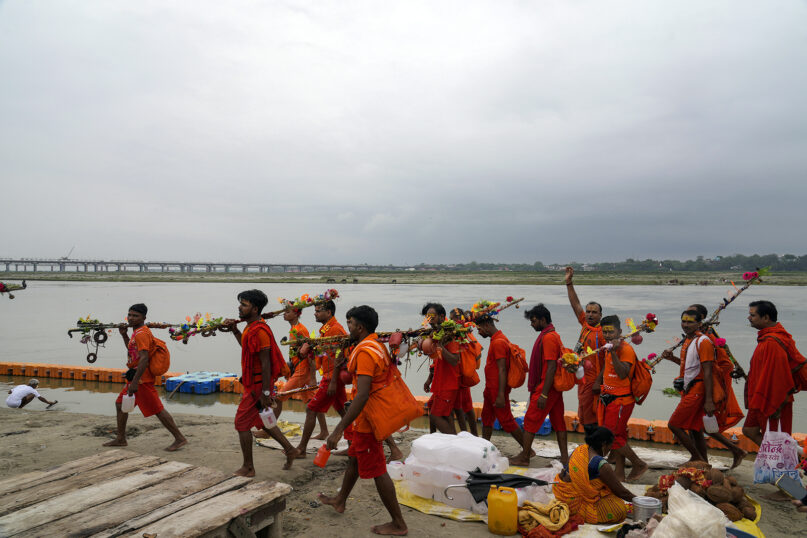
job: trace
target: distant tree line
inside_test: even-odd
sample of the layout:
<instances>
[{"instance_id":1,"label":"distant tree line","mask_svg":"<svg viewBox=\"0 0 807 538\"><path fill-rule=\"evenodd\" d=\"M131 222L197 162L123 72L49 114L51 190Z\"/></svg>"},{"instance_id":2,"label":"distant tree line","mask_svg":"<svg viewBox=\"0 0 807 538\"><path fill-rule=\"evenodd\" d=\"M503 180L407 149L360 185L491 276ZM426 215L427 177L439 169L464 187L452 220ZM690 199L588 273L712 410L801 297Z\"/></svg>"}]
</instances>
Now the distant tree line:
<instances>
[{"instance_id":1,"label":"distant tree line","mask_svg":"<svg viewBox=\"0 0 807 538\"><path fill-rule=\"evenodd\" d=\"M486 263L473 261L469 263L441 265L421 264L414 266L416 270L431 270L465 272L482 271L554 271L561 270L567 265L571 265L575 270L592 271L644 272L705 271L747 271L769 266L772 271L782 272L791 271L807 271L807 254L799 256L791 254L744 255L736 254L729 256L717 256L710 258L699 256L693 260L656 260L652 259L638 260L630 258L621 262L600 262L588 263L572 262L546 265L538 260L532 264L520 263Z\"/></svg>"}]
</instances>

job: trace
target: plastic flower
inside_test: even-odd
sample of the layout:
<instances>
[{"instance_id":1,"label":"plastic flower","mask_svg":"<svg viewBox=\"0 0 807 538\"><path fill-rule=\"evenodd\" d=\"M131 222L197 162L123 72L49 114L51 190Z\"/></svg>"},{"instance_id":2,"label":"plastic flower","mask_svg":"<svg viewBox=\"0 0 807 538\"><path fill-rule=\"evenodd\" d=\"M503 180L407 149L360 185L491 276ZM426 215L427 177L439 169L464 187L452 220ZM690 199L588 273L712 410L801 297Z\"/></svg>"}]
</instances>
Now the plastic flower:
<instances>
[{"instance_id":1,"label":"plastic flower","mask_svg":"<svg viewBox=\"0 0 807 538\"><path fill-rule=\"evenodd\" d=\"M726 339L721 337L722 338L716 338L714 342L715 345L719 347L724 347L726 344Z\"/></svg>"},{"instance_id":2,"label":"plastic flower","mask_svg":"<svg viewBox=\"0 0 807 538\"><path fill-rule=\"evenodd\" d=\"M656 358L657 356L657 354L655 353L650 353L647 357L646 359L648 360L652 360Z\"/></svg>"},{"instance_id":3,"label":"plastic flower","mask_svg":"<svg viewBox=\"0 0 807 538\"><path fill-rule=\"evenodd\" d=\"M515 299L511 296L509 296L506 298L506 302L508 302L508 303L513 301Z\"/></svg>"}]
</instances>

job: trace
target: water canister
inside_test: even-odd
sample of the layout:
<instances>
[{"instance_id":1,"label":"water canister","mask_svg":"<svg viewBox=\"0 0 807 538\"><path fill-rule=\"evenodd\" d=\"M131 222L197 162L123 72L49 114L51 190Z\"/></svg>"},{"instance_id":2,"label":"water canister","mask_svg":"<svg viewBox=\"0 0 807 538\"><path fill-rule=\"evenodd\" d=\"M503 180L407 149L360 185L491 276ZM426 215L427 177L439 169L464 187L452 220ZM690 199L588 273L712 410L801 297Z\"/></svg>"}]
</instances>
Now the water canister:
<instances>
[{"instance_id":1,"label":"water canister","mask_svg":"<svg viewBox=\"0 0 807 538\"><path fill-rule=\"evenodd\" d=\"M121 407L121 411L125 413L129 413L134 409L135 405L135 400L136 398L134 394L130 395L125 393L122 397Z\"/></svg>"},{"instance_id":2,"label":"water canister","mask_svg":"<svg viewBox=\"0 0 807 538\"><path fill-rule=\"evenodd\" d=\"M487 500L488 508L488 523L489 531L494 534L508 536L516 534L518 527L518 501L516 492L514 488L504 487L498 487L492 485L488 494Z\"/></svg>"},{"instance_id":3,"label":"water canister","mask_svg":"<svg viewBox=\"0 0 807 538\"><path fill-rule=\"evenodd\" d=\"M324 442L317 452L315 457L313 461L314 464L322 468L324 468L329 458L330 454L330 450L328 450L327 446Z\"/></svg>"},{"instance_id":4,"label":"water canister","mask_svg":"<svg viewBox=\"0 0 807 538\"><path fill-rule=\"evenodd\" d=\"M653 497L643 496L637 496L632 499L633 509L633 520L637 522L640 521L646 521L656 513L661 514L662 510L662 504L661 500Z\"/></svg>"},{"instance_id":5,"label":"water canister","mask_svg":"<svg viewBox=\"0 0 807 538\"><path fill-rule=\"evenodd\" d=\"M706 432L711 434L719 432L719 427L717 419L715 415L710 416L708 415L704 415L703 420L704 429Z\"/></svg>"},{"instance_id":6,"label":"water canister","mask_svg":"<svg viewBox=\"0 0 807 538\"><path fill-rule=\"evenodd\" d=\"M389 475L392 480L403 480L404 468L405 466L403 462L397 461L392 461L387 464L387 471Z\"/></svg>"},{"instance_id":7,"label":"water canister","mask_svg":"<svg viewBox=\"0 0 807 538\"><path fill-rule=\"evenodd\" d=\"M276 426L277 421L272 409L270 408L266 408L259 413L259 415L265 428L270 429Z\"/></svg>"}]
</instances>

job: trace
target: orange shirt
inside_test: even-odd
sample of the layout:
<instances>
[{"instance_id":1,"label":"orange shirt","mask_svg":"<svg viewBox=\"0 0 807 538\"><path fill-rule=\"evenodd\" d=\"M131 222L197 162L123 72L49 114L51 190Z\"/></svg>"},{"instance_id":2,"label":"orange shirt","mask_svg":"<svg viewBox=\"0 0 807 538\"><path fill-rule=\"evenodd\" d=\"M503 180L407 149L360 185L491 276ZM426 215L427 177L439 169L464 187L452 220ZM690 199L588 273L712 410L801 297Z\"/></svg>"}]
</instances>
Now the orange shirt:
<instances>
[{"instance_id":1,"label":"orange shirt","mask_svg":"<svg viewBox=\"0 0 807 538\"><path fill-rule=\"evenodd\" d=\"M502 331L498 330L494 335L490 337L490 347L489 347L484 370L485 378L485 391L489 391L498 394L499 386L499 375L497 362L500 358L505 360L505 372L509 372L510 358L510 354L509 341ZM509 388L505 386L505 392L509 392Z\"/></svg>"},{"instance_id":2,"label":"orange shirt","mask_svg":"<svg viewBox=\"0 0 807 538\"><path fill-rule=\"evenodd\" d=\"M241 382L246 390L250 390L255 387L260 387L262 382L262 365L259 356L260 351L267 349L272 349L272 343L271 330L263 320L259 319L246 327L242 333L241 339L242 347L242 377ZM272 371L272 376L273 380L279 378L279 372Z\"/></svg>"},{"instance_id":3,"label":"orange shirt","mask_svg":"<svg viewBox=\"0 0 807 538\"><path fill-rule=\"evenodd\" d=\"M619 377L614 368L611 353L607 352L605 358L603 369L603 379L600 391L604 394L610 394L618 396L625 397L625 402L616 402L619 403L632 403L635 401L632 396L631 385L631 375L637 359L636 353L629 344L622 342L617 349L617 357L620 361L631 365L631 371L629 375L623 379Z\"/></svg>"},{"instance_id":4,"label":"orange shirt","mask_svg":"<svg viewBox=\"0 0 807 538\"><path fill-rule=\"evenodd\" d=\"M290 346L289 351L290 359L294 365L294 372L291 377L305 377L307 380L311 373L309 361L300 357L296 349ZM290 340L295 340L299 338L307 338L309 334L308 329L301 323L299 323L290 328Z\"/></svg>"},{"instance_id":5,"label":"orange shirt","mask_svg":"<svg viewBox=\"0 0 807 538\"><path fill-rule=\"evenodd\" d=\"M700 363L713 362L715 358L715 349L713 343L708 337L702 338L703 334L699 331L691 338L686 338L681 348L680 356L681 360L679 376L684 377L686 366L686 360L687 352L692 342L700 338L701 340L698 346L698 354ZM702 367L698 374L692 379L697 380L703 380L703 371ZM713 371L713 376L717 373Z\"/></svg>"},{"instance_id":6,"label":"orange shirt","mask_svg":"<svg viewBox=\"0 0 807 538\"><path fill-rule=\"evenodd\" d=\"M436 394L440 391L447 391L459 389L459 384L460 370L459 363L452 365L442 358L442 350L438 348L430 357L434 360L434 375L431 388L432 393ZM455 340L446 344L445 347L448 352L458 355L460 354L460 346Z\"/></svg>"},{"instance_id":7,"label":"orange shirt","mask_svg":"<svg viewBox=\"0 0 807 538\"><path fill-rule=\"evenodd\" d=\"M553 330L544 334L541 340L542 362L542 370L539 375L536 386L532 391L542 391L546 378L548 366L550 362L556 362L563 355L563 348L562 341L559 334ZM553 378L550 382L554 382Z\"/></svg>"},{"instance_id":8,"label":"orange shirt","mask_svg":"<svg viewBox=\"0 0 807 538\"><path fill-rule=\"evenodd\" d=\"M378 344L377 348L384 353L375 353L367 349L367 346L359 345L351 355L347 368L353 377L353 386L358 387L358 376L363 375L372 377L371 394L386 384L389 378L388 374L391 361L384 345ZM363 409L353 423L354 431L365 433L372 433L372 429L366 415L366 409ZM374 333L364 339L378 341L378 336Z\"/></svg>"},{"instance_id":9,"label":"orange shirt","mask_svg":"<svg viewBox=\"0 0 807 538\"><path fill-rule=\"evenodd\" d=\"M585 354L588 347L593 350L603 346L606 342L602 333L602 329L600 325L594 326L589 325L585 318L585 313L581 312L578 316L578 321L582 327L578 340L582 345L582 350L579 354ZM606 357L606 352L600 352L586 359L591 362L593 368L587 368L585 372L585 380L593 382L596 379L604 365Z\"/></svg>"},{"instance_id":10,"label":"orange shirt","mask_svg":"<svg viewBox=\"0 0 807 538\"><path fill-rule=\"evenodd\" d=\"M148 327L144 325L134 331L128 345L128 359L127 364L128 368L137 368L139 361L139 352L143 350L147 351L150 359L156 351L156 343L152 333ZM147 367L141 377L140 382L145 383L153 383L156 379Z\"/></svg>"},{"instance_id":11,"label":"orange shirt","mask_svg":"<svg viewBox=\"0 0 807 538\"><path fill-rule=\"evenodd\" d=\"M322 370L322 380L331 380L335 362L335 351L327 351L322 354L317 356L317 368ZM348 334L345 330L333 316L332 318L325 323L320 327L319 332L321 337L340 336Z\"/></svg>"}]
</instances>

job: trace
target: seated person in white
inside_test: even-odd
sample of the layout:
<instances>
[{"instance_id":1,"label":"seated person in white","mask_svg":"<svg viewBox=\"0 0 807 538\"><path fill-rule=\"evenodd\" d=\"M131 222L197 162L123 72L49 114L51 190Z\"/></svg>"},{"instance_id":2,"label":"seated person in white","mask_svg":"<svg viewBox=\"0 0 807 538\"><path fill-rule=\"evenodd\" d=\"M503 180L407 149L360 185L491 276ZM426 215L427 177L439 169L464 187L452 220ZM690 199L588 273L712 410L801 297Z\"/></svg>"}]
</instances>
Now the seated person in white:
<instances>
[{"instance_id":1,"label":"seated person in white","mask_svg":"<svg viewBox=\"0 0 807 538\"><path fill-rule=\"evenodd\" d=\"M22 408L29 403L36 397L41 401L47 403L49 407L59 402L55 401L51 402L39 394L36 389L39 383L38 379L31 379L27 385L19 385L8 391L9 395L6 400L6 405L11 408Z\"/></svg>"}]
</instances>

